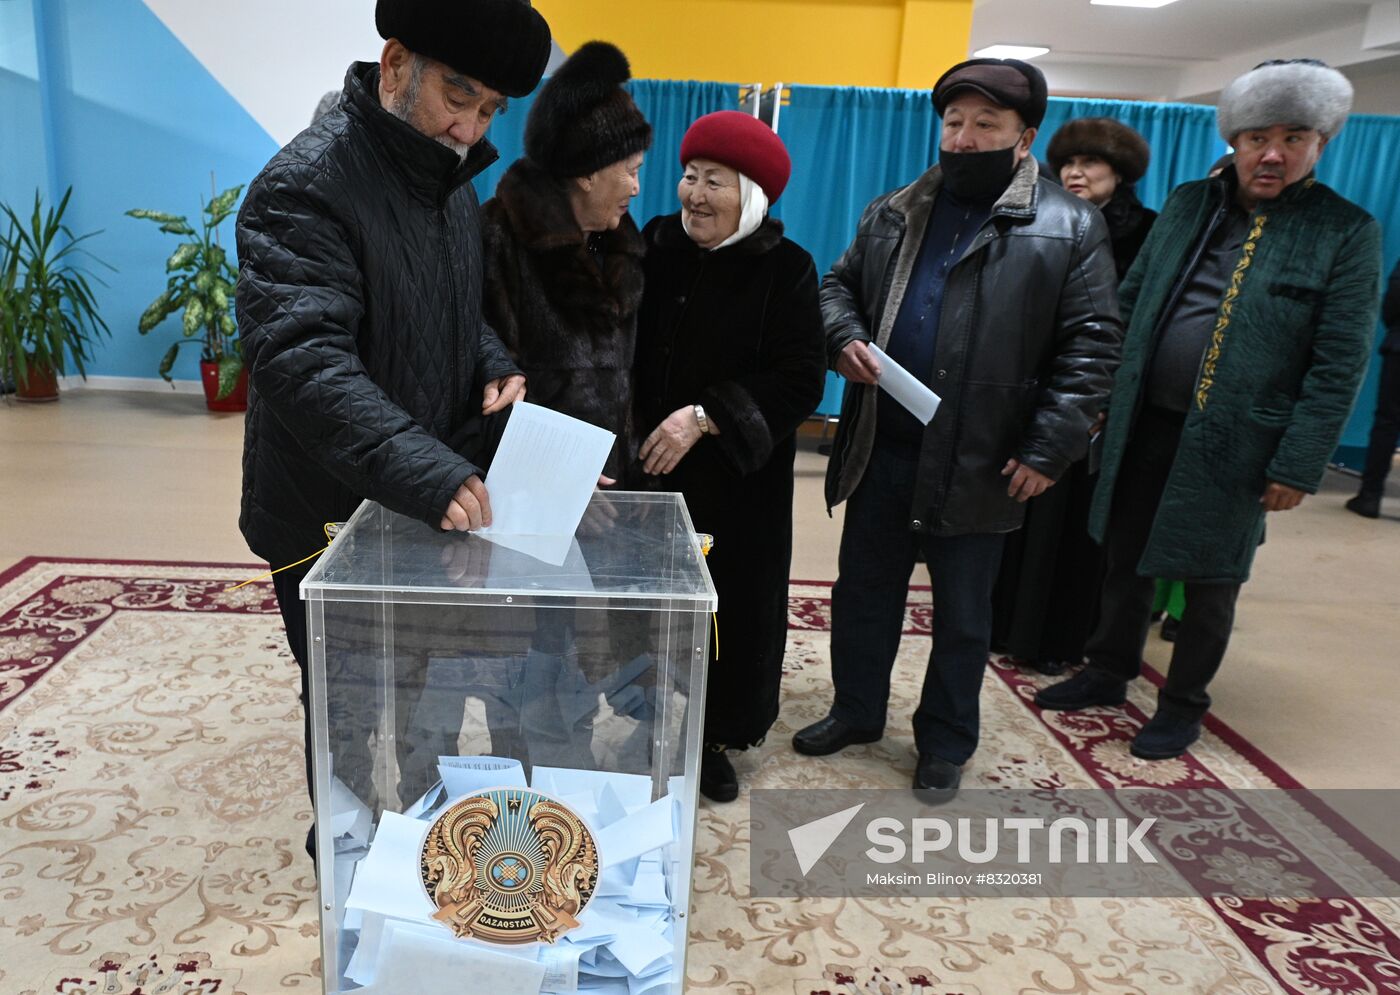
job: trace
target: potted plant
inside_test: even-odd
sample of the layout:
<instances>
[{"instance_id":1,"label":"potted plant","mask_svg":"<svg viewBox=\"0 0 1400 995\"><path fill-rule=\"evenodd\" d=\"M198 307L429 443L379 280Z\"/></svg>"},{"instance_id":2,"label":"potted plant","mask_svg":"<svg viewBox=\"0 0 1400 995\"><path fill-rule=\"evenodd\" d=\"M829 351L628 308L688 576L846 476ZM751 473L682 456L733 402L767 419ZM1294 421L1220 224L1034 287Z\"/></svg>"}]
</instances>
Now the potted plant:
<instances>
[{"instance_id":1,"label":"potted plant","mask_svg":"<svg viewBox=\"0 0 1400 995\"><path fill-rule=\"evenodd\" d=\"M181 346L196 341L200 344L201 375L208 408L214 411L241 411L246 409L247 378L233 314L234 285L237 275L220 243L218 228L233 212L243 186L239 185L217 194L206 204L201 198L200 228L196 230L185 216L138 208L125 212L132 217L157 222L161 231L185 238L166 261L167 287L143 312L137 329L146 335L177 311L182 311L181 336L166 350L157 371L169 383L173 366Z\"/></svg>"},{"instance_id":2,"label":"potted plant","mask_svg":"<svg viewBox=\"0 0 1400 995\"><path fill-rule=\"evenodd\" d=\"M36 192L33 210L26 223L9 205L0 204L7 231L0 238L0 369L13 375L19 400L48 401L58 398L58 377L72 370L85 378L85 365L91 358L91 343L109 330L99 313L87 272L78 264L79 255L90 255L80 245L99 231L75 237L63 221L72 191L70 186L57 207L43 208L41 196Z\"/></svg>"}]
</instances>

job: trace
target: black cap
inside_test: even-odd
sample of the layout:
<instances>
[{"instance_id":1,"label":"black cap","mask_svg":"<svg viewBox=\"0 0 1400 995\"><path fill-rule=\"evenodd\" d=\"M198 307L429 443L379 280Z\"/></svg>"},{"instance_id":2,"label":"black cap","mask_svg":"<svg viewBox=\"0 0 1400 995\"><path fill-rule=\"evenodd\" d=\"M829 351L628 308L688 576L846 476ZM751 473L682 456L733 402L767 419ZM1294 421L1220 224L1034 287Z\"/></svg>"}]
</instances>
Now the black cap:
<instances>
[{"instance_id":1,"label":"black cap","mask_svg":"<svg viewBox=\"0 0 1400 995\"><path fill-rule=\"evenodd\" d=\"M551 36L547 21L524 0L377 0L375 15L377 32L385 39L396 39L411 51L440 62L508 96L521 97L533 92L544 72L551 53Z\"/></svg>"},{"instance_id":2,"label":"black cap","mask_svg":"<svg viewBox=\"0 0 1400 995\"><path fill-rule=\"evenodd\" d=\"M949 102L959 93L969 90L980 93L1000 106L1017 111L1028 127L1036 128L1043 122L1047 106L1047 86L1044 76L1037 68L1021 60L983 58L964 61L946 71L933 88L933 102L939 115L943 115Z\"/></svg>"}]
</instances>

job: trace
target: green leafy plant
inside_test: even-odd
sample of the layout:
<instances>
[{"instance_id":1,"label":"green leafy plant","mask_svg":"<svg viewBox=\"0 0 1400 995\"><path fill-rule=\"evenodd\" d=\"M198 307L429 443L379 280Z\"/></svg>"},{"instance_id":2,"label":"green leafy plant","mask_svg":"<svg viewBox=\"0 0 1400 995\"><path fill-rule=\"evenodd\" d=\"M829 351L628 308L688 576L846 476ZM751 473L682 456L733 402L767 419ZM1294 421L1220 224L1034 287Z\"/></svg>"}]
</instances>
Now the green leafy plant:
<instances>
[{"instance_id":1,"label":"green leafy plant","mask_svg":"<svg viewBox=\"0 0 1400 995\"><path fill-rule=\"evenodd\" d=\"M196 229L185 216L144 209L128 210L126 215L158 223L161 231L189 239L180 243L166 261L167 287L146 309L139 320L138 331L147 335L175 312L182 311L182 337L172 344L159 363L158 374L169 382L180 347L196 340L200 343L201 359L219 364L218 399L224 399L235 389L243 364L233 311L234 285L238 277L219 241L218 228L234 211L243 186L239 185L220 192L205 204L201 198L200 229Z\"/></svg>"},{"instance_id":2,"label":"green leafy plant","mask_svg":"<svg viewBox=\"0 0 1400 995\"><path fill-rule=\"evenodd\" d=\"M110 331L100 315L89 278L101 284L78 263L83 255L110 269L114 268L90 255L81 244L101 232L75 236L63 221L72 193L70 186L57 206L44 209L40 194L36 191L33 210L25 221L8 205L0 204L0 214L7 223L7 231L0 238L0 371L12 370L18 385L27 386L31 370L37 375L48 369L65 376L70 367L85 378L93 341Z\"/></svg>"}]
</instances>

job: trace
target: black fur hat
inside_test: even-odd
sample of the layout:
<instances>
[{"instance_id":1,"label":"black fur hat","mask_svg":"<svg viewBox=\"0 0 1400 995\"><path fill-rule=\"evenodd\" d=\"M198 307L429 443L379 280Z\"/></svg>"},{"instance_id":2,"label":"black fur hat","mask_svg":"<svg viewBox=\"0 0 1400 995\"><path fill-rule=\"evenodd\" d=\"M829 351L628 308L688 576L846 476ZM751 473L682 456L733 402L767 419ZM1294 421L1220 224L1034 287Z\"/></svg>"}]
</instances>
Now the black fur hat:
<instances>
[{"instance_id":1,"label":"black fur hat","mask_svg":"<svg viewBox=\"0 0 1400 995\"><path fill-rule=\"evenodd\" d=\"M1132 128L1112 118L1098 117L1076 119L1068 122L1056 131L1048 146L1047 157L1057 176L1070 158L1077 155L1094 155L1109 163L1127 185L1135 183L1146 173L1150 159L1150 148L1142 135Z\"/></svg>"},{"instance_id":2,"label":"black fur hat","mask_svg":"<svg viewBox=\"0 0 1400 995\"><path fill-rule=\"evenodd\" d=\"M385 39L396 39L412 52L434 59L508 96L521 97L533 92L543 74L552 51L550 29L543 16L533 9L528 0L377 0L375 15L377 32Z\"/></svg>"},{"instance_id":3,"label":"black fur hat","mask_svg":"<svg viewBox=\"0 0 1400 995\"><path fill-rule=\"evenodd\" d=\"M616 45L594 40L583 45L558 68L535 99L525 126L524 144L527 157L559 179L584 176L649 148L653 131L622 84L630 79L630 65Z\"/></svg>"}]
</instances>

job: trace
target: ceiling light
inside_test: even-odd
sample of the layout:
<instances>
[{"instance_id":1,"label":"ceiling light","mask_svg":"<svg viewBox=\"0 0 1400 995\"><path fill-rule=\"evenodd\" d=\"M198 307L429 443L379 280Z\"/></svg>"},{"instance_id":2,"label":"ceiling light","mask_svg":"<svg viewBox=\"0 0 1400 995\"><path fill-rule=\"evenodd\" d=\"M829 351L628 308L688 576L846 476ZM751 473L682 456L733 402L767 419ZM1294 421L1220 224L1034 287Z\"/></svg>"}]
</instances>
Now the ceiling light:
<instances>
[{"instance_id":1,"label":"ceiling light","mask_svg":"<svg viewBox=\"0 0 1400 995\"><path fill-rule=\"evenodd\" d=\"M1017 59L1028 60L1048 53L1051 49L1041 46L1029 46L998 44L977 50L973 53L973 57L982 58Z\"/></svg>"},{"instance_id":2,"label":"ceiling light","mask_svg":"<svg viewBox=\"0 0 1400 995\"><path fill-rule=\"evenodd\" d=\"M1097 5L1142 8L1159 8L1178 1L1178 0L1090 0L1091 5Z\"/></svg>"}]
</instances>

